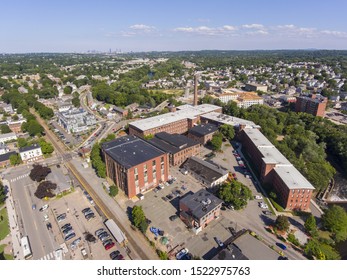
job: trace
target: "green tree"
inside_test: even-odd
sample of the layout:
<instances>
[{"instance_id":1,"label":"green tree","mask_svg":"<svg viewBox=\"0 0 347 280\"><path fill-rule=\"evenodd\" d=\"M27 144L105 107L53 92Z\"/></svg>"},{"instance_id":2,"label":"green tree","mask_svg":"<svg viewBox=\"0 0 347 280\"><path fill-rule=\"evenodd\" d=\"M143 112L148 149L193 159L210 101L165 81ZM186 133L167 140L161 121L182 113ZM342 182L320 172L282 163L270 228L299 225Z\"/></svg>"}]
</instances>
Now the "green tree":
<instances>
[{"instance_id":1,"label":"green tree","mask_svg":"<svg viewBox=\"0 0 347 280\"><path fill-rule=\"evenodd\" d=\"M29 145L28 141L24 138L19 138L17 139L18 147L21 148L25 147Z\"/></svg>"},{"instance_id":2,"label":"green tree","mask_svg":"<svg viewBox=\"0 0 347 280\"><path fill-rule=\"evenodd\" d=\"M283 231L288 231L290 224L288 219L289 218L283 215L279 215L276 220L275 223L275 227L280 230Z\"/></svg>"},{"instance_id":3,"label":"green tree","mask_svg":"<svg viewBox=\"0 0 347 280\"><path fill-rule=\"evenodd\" d=\"M77 108L79 108L81 106L80 103L79 95L76 91L73 95L74 96L71 102L72 102L73 105Z\"/></svg>"},{"instance_id":4,"label":"green tree","mask_svg":"<svg viewBox=\"0 0 347 280\"><path fill-rule=\"evenodd\" d=\"M54 149L53 145L52 144L47 142L42 138L41 138L39 142L41 149L43 154L45 155L53 153Z\"/></svg>"},{"instance_id":5,"label":"green tree","mask_svg":"<svg viewBox=\"0 0 347 280\"><path fill-rule=\"evenodd\" d=\"M219 151L221 150L223 135L219 132L218 132L214 134L210 142L210 144L213 150L215 151Z\"/></svg>"},{"instance_id":6,"label":"green tree","mask_svg":"<svg viewBox=\"0 0 347 280\"><path fill-rule=\"evenodd\" d=\"M136 227L141 230L142 233L145 233L148 227L148 225L146 217L142 208L142 206L134 206L132 210L132 221L135 227Z\"/></svg>"},{"instance_id":7,"label":"green tree","mask_svg":"<svg viewBox=\"0 0 347 280\"><path fill-rule=\"evenodd\" d=\"M30 136L33 136L42 135L42 134L44 131L43 127L35 120L32 120L27 123L26 124L25 130L29 133ZM25 124L24 122L23 124Z\"/></svg>"},{"instance_id":8,"label":"green tree","mask_svg":"<svg viewBox=\"0 0 347 280\"><path fill-rule=\"evenodd\" d=\"M17 165L21 163L21 158L19 154L14 154L9 157L10 163L12 166Z\"/></svg>"},{"instance_id":9,"label":"green tree","mask_svg":"<svg viewBox=\"0 0 347 280\"><path fill-rule=\"evenodd\" d=\"M96 143L92 148L91 154L90 158L91 158L93 168L95 169L98 176L102 178L106 178L106 166L102 159L101 154L101 148L99 143Z\"/></svg>"},{"instance_id":10,"label":"green tree","mask_svg":"<svg viewBox=\"0 0 347 280\"><path fill-rule=\"evenodd\" d=\"M1 182L0 183L0 204L1 204L5 201L6 197L6 192L5 188Z\"/></svg>"},{"instance_id":11,"label":"green tree","mask_svg":"<svg viewBox=\"0 0 347 280\"><path fill-rule=\"evenodd\" d=\"M333 205L332 207L327 210L326 211L322 217L323 226L329 231L333 233L333 237L336 242L338 242L343 241L347 239L347 214L345 210L341 207L336 205Z\"/></svg>"},{"instance_id":12,"label":"green tree","mask_svg":"<svg viewBox=\"0 0 347 280\"><path fill-rule=\"evenodd\" d=\"M219 130L226 139L230 141L235 137L235 131L233 126L232 125L224 124L219 127Z\"/></svg>"},{"instance_id":13,"label":"green tree","mask_svg":"<svg viewBox=\"0 0 347 280\"><path fill-rule=\"evenodd\" d=\"M341 258L339 254L334 248L327 244L319 242L318 240L314 239L310 239L306 245L305 246L304 250L305 254L312 258L314 258L320 260L338 260Z\"/></svg>"},{"instance_id":14,"label":"green tree","mask_svg":"<svg viewBox=\"0 0 347 280\"><path fill-rule=\"evenodd\" d=\"M317 230L316 222L315 218L311 213L307 218L305 222L304 226L307 231L308 232L310 233L316 230Z\"/></svg>"},{"instance_id":15,"label":"green tree","mask_svg":"<svg viewBox=\"0 0 347 280\"><path fill-rule=\"evenodd\" d=\"M70 86L65 86L64 89L64 94L71 94L72 92L72 87Z\"/></svg>"},{"instance_id":16,"label":"green tree","mask_svg":"<svg viewBox=\"0 0 347 280\"><path fill-rule=\"evenodd\" d=\"M169 258L167 252L161 251L162 250L157 250L157 255L159 256L160 260L168 260Z\"/></svg>"},{"instance_id":17,"label":"green tree","mask_svg":"<svg viewBox=\"0 0 347 280\"><path fill-rule=\"evenodd\" d=\"M230 182L224 183L218 188L217 195L220 199L224 200L227 203L231 203L237 211L238 210L244 208L247 204L248 200L252 199L252 194L251 190L240 182L235 180L233 180Z\"/></svg>"},{"instance_id":18,"label":"green tree","mask_svg":"<svg viewBox=\"0 0 347 280\"><path fill-rule=\"evenodd\" d=\"M118 187L114 185L111 185L110 187L109 194L111 197L115 197L118 193Z\"/></svg>"},{"instance_id":19,"label":"green tree","mask_svg":"<svg viewBox=\"0 0 347 280\"><path fill-rule=\"evenodd\" d=\"M8 133L12 132L8 125L4 124L3 123L0 127L0 130L2 134L7 133Z\"/></svg>"}]
</instances>

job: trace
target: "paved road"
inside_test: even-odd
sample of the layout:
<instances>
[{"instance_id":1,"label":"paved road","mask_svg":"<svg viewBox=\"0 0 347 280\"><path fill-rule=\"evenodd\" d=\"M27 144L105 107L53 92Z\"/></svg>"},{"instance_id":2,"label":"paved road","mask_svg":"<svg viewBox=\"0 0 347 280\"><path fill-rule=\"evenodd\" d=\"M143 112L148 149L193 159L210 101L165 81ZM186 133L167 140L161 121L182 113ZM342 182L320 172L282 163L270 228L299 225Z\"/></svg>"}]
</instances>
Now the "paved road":
<instances>
[{"instance_id":1,"label":"paved road","mask_svg":"<svg viewBox=\"0 0 347 280\"><path fill-rule=\"evenodd\" d=\"M22 166L5 176L10 183L16 211L18 218L18 222L21 234L21 236L29 236L30 243L33 254L33 259L40 259L58 249L59 245L54 240L53 236L48 231L43 217L45 213L39 212L39 208L45 203L33 196L36 189L36 186L27 175L29 174L30 170L27 166ZM32 205L36 204L36 210L32 209Z\"/></svg>"}]
</instances>

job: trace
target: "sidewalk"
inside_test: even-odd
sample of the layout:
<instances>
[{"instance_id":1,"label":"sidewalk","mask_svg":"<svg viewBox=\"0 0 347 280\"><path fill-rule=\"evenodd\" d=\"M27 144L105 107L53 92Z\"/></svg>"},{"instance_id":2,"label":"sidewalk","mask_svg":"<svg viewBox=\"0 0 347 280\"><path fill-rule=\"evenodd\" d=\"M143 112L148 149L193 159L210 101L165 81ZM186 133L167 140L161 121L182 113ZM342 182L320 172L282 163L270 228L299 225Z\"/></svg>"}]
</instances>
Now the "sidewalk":
<instances>
[{"instance_id":1,"label":"sidewalk","mask_svg":"<svg viewBox=\"0 0 347 280\"><path fill-rule=\"evenodd\" d=\"M6 200L6 204L8 215L10 230L11 237L12 241L12 251L14 259L24 259L20 241L21 237L21 235L19 229L17 218L17 214L14 205L10 183L9 184L8 180L4 179L2 184L8 186L8 197Z\"/></svg>"}]
</instances>

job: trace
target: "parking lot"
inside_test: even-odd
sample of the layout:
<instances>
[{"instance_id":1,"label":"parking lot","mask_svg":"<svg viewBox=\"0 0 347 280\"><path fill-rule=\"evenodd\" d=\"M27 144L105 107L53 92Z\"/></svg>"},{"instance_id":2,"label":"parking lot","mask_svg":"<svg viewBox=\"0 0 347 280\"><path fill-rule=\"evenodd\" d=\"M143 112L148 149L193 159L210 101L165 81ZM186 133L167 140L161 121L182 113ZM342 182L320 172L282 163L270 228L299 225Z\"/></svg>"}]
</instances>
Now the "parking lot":
<instances>
[{"instance_id":1,"label":"parking lot","mask_svg":"<svg viewBox=\"0 0 347 280\"><path fill-rule=\"evenodd\" d=\"M103 223L104 219L98 212L98 210L90 202L87 197L79 187L74 192L59 199L55 199L48 202L47 205L49 205L48 209L41 213L46 221L47 229L54 235L54 239L60 244L65 244L61 247L65 248L65 254L68 259L74 259L78 260L83 259L108 260L111 259L109 255L112 251L119 250L124 257L126 256L124 249L120 247L112 237L108 237L107 239L111 238L115 244L115 246L106 251L102 243L95 234L96 231L103 228L107 231ZM64 229L71 233L74 232L75 234L72 238L66 241L63 239L70 234L63 233ZM94 215L85 216L82 210L90 207L89 213L93 211ZM86 239L87 232L95 237L95 242L89 235L88 242ZM59 215L65 216L66 213L66 218L58 219ZM82 249L85 254L83 257L82 253ZM50 222L51 228L48 225ZM88 221L86 217L90 218ZM62 229L65 224L66 226Z\"/></svg>"},{"instance_id":2,"label":"parking lot","mask_svg":"<svg viewBox=\"0 0 347 280\"><path fill-rule=\"evenodd\" d=\"M264 226L262 209L258 205L259 200L250 200L246 209L235 211L228 209L223 210L220 217L216 220L210 223L203 231L196 235L188 229L184 223L178 218L172 221L168 218L173 215L179 215L179 199L189 193L194 193L202 188L201 183L190 175L185 175L180 172L178 167L170 167L170 175L176 178L173 184L165 185L163 189L149 191L144 195L144 199L136 202L128 201L127 206L141 205L147 218L151 221L150 225L164 231L164 235L169 241L167 245L162 245L160 241L160 235L156 240L153 233L148 230L147 236L156 243L156 247L168 252L173 256L181 249L187 247L192 255L198 256L205 259L209 259L217 249L218 245L215 239L216 237L224 242L227 239L232 236L229 228L237 229L236 231L246 228L250 228L250 224L254 225L254 229L262 230ZM254 196L261 195L256 188L252 177L247 169L240 167L233 153L234 148L229 143L223 143L223 153L217 153L212 158L206 159L220 165L236 175L237 179L251 189ZM203 157L211 153L209 149L203 148L200 154ZM181 195L177 196L177 190L180 190Z\"/></svg>"}]
</instances>

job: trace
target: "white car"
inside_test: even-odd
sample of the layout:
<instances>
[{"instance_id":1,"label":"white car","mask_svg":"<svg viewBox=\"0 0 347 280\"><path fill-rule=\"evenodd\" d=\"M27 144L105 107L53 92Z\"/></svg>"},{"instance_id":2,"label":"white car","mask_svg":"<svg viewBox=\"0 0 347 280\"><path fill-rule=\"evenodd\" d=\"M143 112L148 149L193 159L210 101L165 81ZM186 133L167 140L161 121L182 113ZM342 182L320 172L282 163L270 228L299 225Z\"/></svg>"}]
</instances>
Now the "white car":
<instances>
[{"instance_id":1,"label":"white car","mask_svg":"<svg viewBox=\"0 0 347 280\"><path fill-rule=\"evenodd\" d=\"M259 195L255 195L254 199L255 197L255 199L259 200L263 199L263 197Z\"/></svg>"},{"instance_id":2,"label":"white car","mask_svg":"<svg viewBox=\"0 0 347 280\"><path fill-rule=\"evenodd\" d=\"M266 205L264 202L259 202L259 207L263 209L268 209L267 203Z\"/></svg>"},{"instance_id":3,"label":"white car","mask_svg":"<svg viewBox=\"0 0 347 280\"><path fill-rule=\"evenodd\" d=\"M44 210L48 209L49 205L47 204L43 205L39 210L41 212L45 211Z\"/></svg>"}]
</instances>

